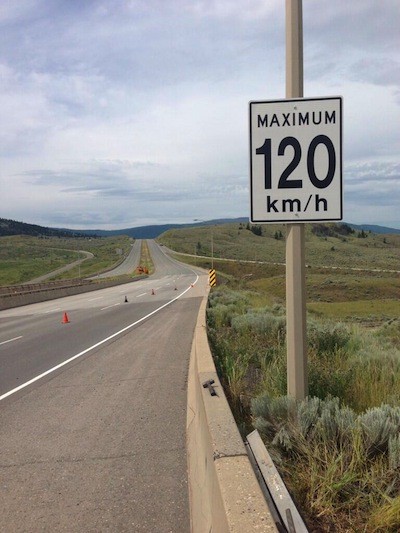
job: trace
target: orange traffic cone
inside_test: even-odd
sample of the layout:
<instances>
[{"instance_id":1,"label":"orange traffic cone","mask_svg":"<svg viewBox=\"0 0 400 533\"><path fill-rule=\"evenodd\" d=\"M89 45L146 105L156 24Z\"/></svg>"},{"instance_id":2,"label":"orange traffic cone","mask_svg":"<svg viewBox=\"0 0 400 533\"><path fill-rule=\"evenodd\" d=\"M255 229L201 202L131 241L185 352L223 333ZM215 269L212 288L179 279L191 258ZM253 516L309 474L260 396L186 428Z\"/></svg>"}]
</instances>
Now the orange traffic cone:
<instances>
[{"instance_id":1,"label":"orange traffic cone","mask_svg":"<svg viewBox=\"0 0 400 533\"><path fill-rule=\"evenodd\" d=\"M63 319L62 318L62 323L65 324L70 322L68 316L66 312L64 312Z\"/></svg>"}]
</instances>

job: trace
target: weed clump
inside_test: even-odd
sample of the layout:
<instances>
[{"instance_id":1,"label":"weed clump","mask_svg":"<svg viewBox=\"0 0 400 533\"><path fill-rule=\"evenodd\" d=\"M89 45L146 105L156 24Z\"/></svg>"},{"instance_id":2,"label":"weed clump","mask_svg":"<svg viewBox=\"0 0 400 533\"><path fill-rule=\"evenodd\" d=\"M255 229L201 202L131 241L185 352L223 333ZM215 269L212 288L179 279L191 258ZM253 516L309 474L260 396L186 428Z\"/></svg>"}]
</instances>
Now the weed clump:
<instances>
[{"instance_id":1,"label":"weed clump","mask_svg":"<svg viewBox=\"0 0 400 533\"><path fill-rule=\"evenodd\" d=\"M245 294L239 291L233 291L222 288L217 291L210 293L207 312L207 319L208 327L214 329L222 328L231 325L232 318L243 313L247 310L249 304Z\"/></svg>"},{"instance_id":2,"label":"weed clump","mask_svg":"<svg viewBox=\"0 0 400 533\"><path fill-rule=\"evenodd\" d=\"M285 338L286 334L286 322L285 317L275 315L269 312L258 312L250 311L243 315L235 316L232 320L231 326L234 331L266 335L278 342L280 338Z\"/></svg>"},{"instance_id":3,"label":"weed clump","mask_svg":"<svg viewBox=\"0 0 400 533\"><path fill-rule=\"evenodd\" d=\"M252 414L254 418L254 426L260 432L296 501L301 502L303 508L307 510L308 519L313 523L322 523L325 531L353 531L358 527L365 531L398 531L400 527L400 515L398 506L400 451L400 408L383 405L358 415L349 407L341 406L338 398L321 399L313 397L300 402L288 397L272 398L261 396L252 400ZM329 527L334 522L334 528Z\"/></svg>"},{"instance_id":4,"label":"weed clump","mask_svg":"<svg viewBox=\"0 0 400 533\"><path fill-rule=\"evenodd\" d=\"M330 354L335 352L339 349L343 349L348 346L351 338L351 334L348 327L342 323L324 322L312 320L314 321L308 321L307 333L307 337L309 348L314 350L320 354Z\"/></svg>"}]
</instances>

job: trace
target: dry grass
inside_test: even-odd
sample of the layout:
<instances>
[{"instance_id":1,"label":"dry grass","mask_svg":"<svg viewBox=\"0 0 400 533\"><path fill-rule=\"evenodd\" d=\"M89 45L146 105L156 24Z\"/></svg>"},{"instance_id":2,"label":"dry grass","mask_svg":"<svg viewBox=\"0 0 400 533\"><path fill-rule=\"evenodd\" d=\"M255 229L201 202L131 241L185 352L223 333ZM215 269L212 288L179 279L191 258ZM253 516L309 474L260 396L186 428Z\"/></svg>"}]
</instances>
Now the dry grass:
<instances>
[{"instance_id":1,"label":"dry grass","mask_svg":"<svg viewBox=\"0 0 400 533\"><path fill-rule=\"evenodd\" d=\"M154 271L154 265L149 251L147 242L146 240L142 240L141 245L141 255L139 264L146 269L150 276Z\"/></svg>"},{"instance_id":2,"label":"dry grass","mask_svg":"<svg viewBox=\"0 0 400 533\"><path fill-rule=\"evenodd\" d=\"M78 267L63 274L61 278L71 278L78 277L79 272L82 277L95 274L116 264L121 258L117 251L122 250L123 255L130 250L131 239L125 236L119 237L93 239L89 238L78 239L74 238L43 238L23 236L13 236L11 237L0 237L0 285L7 285L23 283L57 269L82 257L78 250L85 250L94 254L94 258L84 262Z\"/></svg>"},{"instance_id":3,"label":"dry grass","mask_svg":"<svg viewBox=\"0 0 400 533\"><path fill-rule=\"evenodd\" d=\"M163 234L158 240L172 249L186 253L211 256L211 237L213 241L214 254L215 258L224 258L283 263L285 259L285 244L284 239L277 240L275 236L277 232L285 233L285 225L266 225L262 227L262 236L256 235L247 229L245 224L235 224L209 226L171 230ZM400 235L390 235L370 234L365 238L359 238L357 231L352 235L332 237L318 236L313 233L311 224L306 224L306 262L313 268L326 267L349 268L388 269L399 270L400 258ZM334 224L326 224L326 228L335 228Z\"/></svg>"}]
</instances>

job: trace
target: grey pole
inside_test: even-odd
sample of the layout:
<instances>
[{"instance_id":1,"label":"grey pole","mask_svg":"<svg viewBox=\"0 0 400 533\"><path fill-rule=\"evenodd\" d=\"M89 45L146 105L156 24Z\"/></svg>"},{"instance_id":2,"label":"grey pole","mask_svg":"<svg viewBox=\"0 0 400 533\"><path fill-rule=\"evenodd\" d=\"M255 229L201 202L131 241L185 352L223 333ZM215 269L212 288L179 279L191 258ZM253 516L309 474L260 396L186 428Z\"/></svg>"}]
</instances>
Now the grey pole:
<instances>
[{"instance_id":1,"label":"grey pole","mask_svg":"<svg viewBox=\"0 0 400 533\"><path fill-rule=\"evenodd\" d=\"M307 353L306 328L306 299L305 276L305 233L304 224L287 224L286 251L286 302L287 324L287 391L288 395L300 400L308 396ZM286 0L286 99L303 97L303 43L302 20L302 0Z\"/></svg>"}]
</instances>

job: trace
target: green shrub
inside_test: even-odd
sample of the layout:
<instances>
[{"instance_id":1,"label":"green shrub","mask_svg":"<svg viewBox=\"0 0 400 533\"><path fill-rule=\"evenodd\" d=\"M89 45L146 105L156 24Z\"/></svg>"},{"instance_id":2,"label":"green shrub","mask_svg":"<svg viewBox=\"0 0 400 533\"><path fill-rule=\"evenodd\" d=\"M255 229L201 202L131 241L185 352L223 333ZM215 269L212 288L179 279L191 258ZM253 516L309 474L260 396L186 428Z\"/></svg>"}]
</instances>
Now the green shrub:
<instances>
[{"instance_id":1,"label":"green shrub","mask_svg":"<svg viewBox=\"0 0 400 533\"><path fill-rule=\"evenodd\" d=\"M260 313L249 312L245 314L237 316L232 319L231 325L233 330L243 332L248 332L266 335L267 336L279 342L285 339L286 329L286 321L284 317L278 317L266 312Z\"/></svg>"},{"instance_id":2,"label":"green shrub","mask_svg":"<svg viewBox=\"0 0 400 533\"><path fill-rule=\"evenodd\" d=\"M316 523L323 516L330 522L334 519L336 531L354 531L360 527L360 520L368 521L370 529L361 529L367 531L400 531L400 516L398 503L400 455L400 408L383 405L358 415L349 407L341 406L338 398L321 399L312 397L299 403L289 397L273 398L262 396L253 400L251 405L254 424L261 434L296 500L305 502L309 514Z\"/></svg>"},{"instance_id":3,"label":"green shrub","mask_svg":"<svg viewBox=\"0 0 400 533\"><path fill-rule=\"evenodd\" d=\"M208 326L214 329L223 328L231 325L232 318L237 315L245 312L248 306L248 301L243 292L235 291L223 287L211 292L208 301L207 318Z\"/></svg>"},{"instance_id":4,"label":"green shrub","mask_svg":"<svg viewBox=\"0 0 400 533\"><path fill-rule=\"evenodd\" d=\"M307 337L309 347L321 354L325 353L329 354L334 352L341 348L346 348L350 342L351 334L347 326L341 323L323 322L310 321L308 322Z\"/></svg>"},{"instance_id":5,"label":"green shrub","mask_svg":"<svg viewBox=\"0 0 400 533\"><path fill-rule=\"evenodd\" d=\"M308 369L309 395L324 399L330 396L344 398L347 392L352 385L354 378L353 366L348 361L349 356L347 351L343 349L336 349L333 353L309 351L308 356Z\"/></svg>"},{"instance_id":6,"label":"green shrub","mask_svg":"<svg viewBox=\"0 0 400 533\"><path fill-rule=\"evenodd\" d=\"M362 434L364 450L367 457L373 457L380 454L384 454L388 452L389 445L389 441L398 435L400 431L400 408L387 405L383 405L380 407L375 407L367 411L359 416L359 422ZM395 444L393 440L391 445L394 454Z\"/></svg>"},{"instance_id":7,"label":"green shrub","mask_svg":"<svg viewBox=\"0 0 400 533\"><path fill-rule=\"evenodd\" d=\"M232 305L236 307L240 310L248 304L248 301L244 292L242 291L234 291L230 289L225 287L221 287L212 291L209 296L208 302L210 307L213 307L217 304Z\"/></svg>"},{"instance_id":8,"label":"green shrub","mask_svg":"<svg viewBox=\"0 0 400 533\"><path fill-rule=\"evenodd\" d=\"M387 344L391 344L394 348L400 349L400 320L392 319L382 326L377 333L377 337L382 343L382 341Z\"/></svg>"},{"instance_id":9,"label":"green shrub","mask_svg":"<svg viewBox=\"0 0 400 533\"><path fill-rule=\"evenodd\" d=\"M264 396L253 399L251 404L252 414L255 418L254 426L269 439L273 438L272 445L280 452L284 454L288 451L287 443L282 449L280 445L280 434L284 428L285 442L292 441L290 448L297 456L302 453L302 441L307 442L311 448L323 444L330 447L340 447L349 443L356 416L353 410L347 407L340 407L340 402L338 398L331 398L324 400L314 397L298 402L292 398L285 396L274 398ZM299 448L297 440L301 444Z\"/></svg>"},{"instance_id":10,"label":"green shrub","mask_svg":"<svg viewBox=\"0 0 400 533\"><path fill-rule=\"evenodd\" d=\"M207 317L208 323L210 328L216 329L226 327L231 325L232 318L235 314L235 309L233 306L229 306L221 304L217 304L215 307L207 309Z\"/></svg>"}]
</instances>

